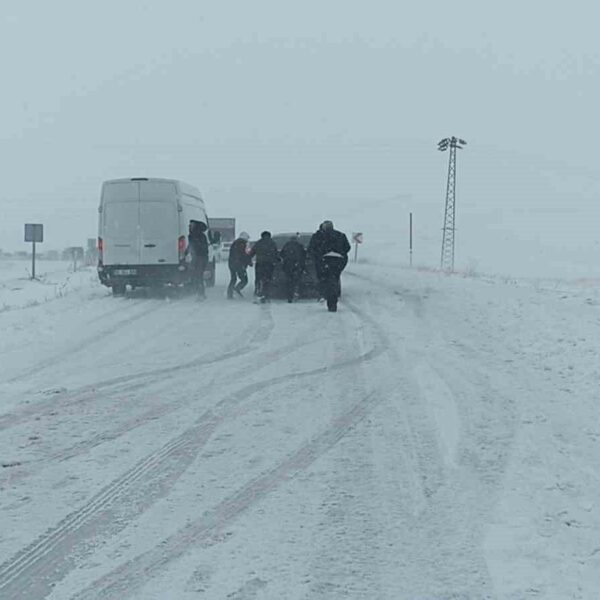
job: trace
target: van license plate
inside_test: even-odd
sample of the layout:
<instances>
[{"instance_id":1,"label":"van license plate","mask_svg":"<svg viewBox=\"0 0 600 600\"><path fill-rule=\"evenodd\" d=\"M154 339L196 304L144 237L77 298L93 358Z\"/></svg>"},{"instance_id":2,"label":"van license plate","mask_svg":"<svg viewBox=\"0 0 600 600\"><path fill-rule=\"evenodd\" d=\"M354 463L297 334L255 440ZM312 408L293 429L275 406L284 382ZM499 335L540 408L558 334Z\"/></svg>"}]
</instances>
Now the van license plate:
<instances>
[{"instance_id":1,"label":"van license plate","mask_svg":"<svg viewBox=\"0 0 600 600\"><path fill-rule=\"evenodd\" d=\"M114 272L115 275L126 276L132 275L136 275L137 271L134 269L116 269Z\"/></svg>"}]
</instances>

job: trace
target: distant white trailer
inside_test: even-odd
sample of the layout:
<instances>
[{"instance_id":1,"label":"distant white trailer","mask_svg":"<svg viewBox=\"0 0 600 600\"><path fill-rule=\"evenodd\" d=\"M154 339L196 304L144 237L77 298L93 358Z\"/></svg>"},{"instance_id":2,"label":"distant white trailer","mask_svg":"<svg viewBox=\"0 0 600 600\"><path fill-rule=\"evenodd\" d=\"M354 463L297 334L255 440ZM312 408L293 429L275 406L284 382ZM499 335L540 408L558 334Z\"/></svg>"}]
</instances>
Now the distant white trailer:
<instances>
[{"instance_id":1,"label":"distant white trailer","mask_svg":"<svg viewBox=\"0 0 600 600\"><path fill-rule=\"evenodd\" d=\"M98 272L101 283L112 288L114 294L124 293L127 285L134 287L143 286L180 285L189 283L190 275L185 255L190 220L209 224L205 204L199 191L195 187L177 180L154 178L131 178L110 180L103 183L99 211L98 246ZM215 273L215 260L209 245L209 261L205 275L208 285L214 285Z\"/></svg>"},{"instance_id":2,"label":"distant white trailer","mask_svg":"<svg viewBox=\"0 0 600 600\"><path fill-rule=\"evenodd\" d=\"M219 260L227 260L231 246L236 237L236 219L234 218L211 217L209 220L209 224L213 237L215 251Z\"/></svg>"}]
</instances>

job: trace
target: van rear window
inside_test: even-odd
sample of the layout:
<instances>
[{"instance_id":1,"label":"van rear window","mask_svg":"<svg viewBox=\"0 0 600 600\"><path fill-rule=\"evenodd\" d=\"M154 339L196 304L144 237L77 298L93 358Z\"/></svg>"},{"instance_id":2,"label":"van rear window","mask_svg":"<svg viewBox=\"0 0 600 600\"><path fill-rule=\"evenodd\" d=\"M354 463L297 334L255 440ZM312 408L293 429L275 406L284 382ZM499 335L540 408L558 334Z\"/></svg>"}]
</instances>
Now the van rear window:
<instances>
[{"instance_id":1,"label":"van rear window","mask_svg":"<svg viewBox=\"0 0 600 600\"><path fill-rule=\"evenodd\" d=\"M142 202L149 201L155 202L158 201L172 201L176 200L176 187L174 183L169 182L147 181L139 181L140 191L140 197Z\"/></svg>"},{"instance_id":2,"label":"van rear window","mask_svg":"<svg viewBox=\"0 0 600 600\"><path fill-rule=\"evenodd\" d=\"M114 183L105 184L103 191L103 199L105 202L118 201L120 202L135 201L139 200L138 182L116 182Z\"/></svg>"}]
</instances>

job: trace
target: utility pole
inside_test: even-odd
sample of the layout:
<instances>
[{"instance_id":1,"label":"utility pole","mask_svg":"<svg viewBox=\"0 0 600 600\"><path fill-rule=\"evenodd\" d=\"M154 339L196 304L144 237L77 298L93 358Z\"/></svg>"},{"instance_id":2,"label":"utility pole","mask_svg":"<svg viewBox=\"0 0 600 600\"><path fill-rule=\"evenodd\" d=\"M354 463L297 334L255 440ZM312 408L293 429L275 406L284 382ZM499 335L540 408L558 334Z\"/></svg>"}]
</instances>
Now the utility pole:
<instances>
[{"instance_id":1,"label":"utility pole","mask_svg":"<svg viewBox=\"0 0 600 600\"><path fill-rule=\"evenodd\" d=\"M413 214L411 211L409 214L409 257L410 267L414 266L413 265Z\"/></svg>"},{"instance_id":2,"label":"utility pole","mask_svg":"<svg viewBox=\"0 0 600 600\"><path fill-rule=\"evenodd\" d=\"M455 202L456 180L456 149L462 149L466 144L467 141L454 137L442 139L438 144L438 150L443 152L450 149L444 220L442 244L441 257L441 269L449 271L454 271L455 241L455 225L456 209Z\"/></svg>"}]
</instances>

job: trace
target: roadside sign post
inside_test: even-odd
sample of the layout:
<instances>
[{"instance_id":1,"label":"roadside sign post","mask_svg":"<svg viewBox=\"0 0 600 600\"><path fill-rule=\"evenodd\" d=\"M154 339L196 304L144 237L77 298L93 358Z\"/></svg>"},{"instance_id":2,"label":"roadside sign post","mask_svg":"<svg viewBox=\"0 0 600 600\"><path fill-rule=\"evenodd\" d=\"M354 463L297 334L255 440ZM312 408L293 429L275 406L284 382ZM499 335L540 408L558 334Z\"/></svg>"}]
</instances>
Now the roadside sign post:
<instances>
[{"instance_id":1,"label":"roadside sign post","mask_svg":"<svg viewBox=\"0 0 600 600\"><path fill-rule=\"evenodd\" d=\"M36 277L35 271L36 253L36 243L43 243L43 224L25 224L25 242L32 242L32 273L31 278L33 281Z\"/></svg>"},{"instance_id":2,"label":"roadside sign post","mask_svg":"<svg viewBox=\"0 0 600 600\"><path fill-rule=\"evenodd\" d=\"M358 249L358 245L363 243L363 233L361 232L354 232L352 235L352 240L355 246L354 259L355 264L357 261Z\"/></svg>"}]
</instances>

